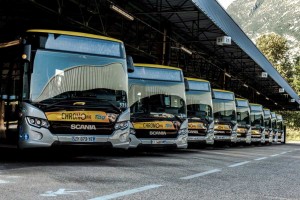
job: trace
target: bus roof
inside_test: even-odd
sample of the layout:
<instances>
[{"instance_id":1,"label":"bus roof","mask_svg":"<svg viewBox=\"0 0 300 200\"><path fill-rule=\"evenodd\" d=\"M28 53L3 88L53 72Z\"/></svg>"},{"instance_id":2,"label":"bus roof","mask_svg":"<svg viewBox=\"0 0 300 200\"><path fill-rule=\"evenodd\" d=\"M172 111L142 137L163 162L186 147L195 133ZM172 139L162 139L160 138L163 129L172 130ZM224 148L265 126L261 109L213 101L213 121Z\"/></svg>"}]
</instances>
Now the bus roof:
<instances>
[{"instance_id":1,"label":"bus roof","mask_svg":"<svg viewBox=\"0 0 300 200\"><path fill-rule=\"evenodd\" d=\"M251 103L249 103L250 107L251 105L254 106L263 106L261 104Z\"/></svg>"},{"instance_id":2,"label":"bus roof","mask_svg":"<svg viewBox=\"0 0 300 200\"><path fill-rule=\"evenodd\" d=\"M137 67L146 67L153 68L168 69L177 70L182 71L180 68L168 66L162 65L153 64L139 63L135 63L134 66Z\"/></svg>"},{"instance_id":3,"label":"bus roof","mask_svg":"<svg viewBox=\"0 0 300 200\"><path fill-rule=\"evenodd\" d=\"M248 101L248 99L240 98L236 98L236 100L243 101Z\"/></svg>"},{"instance_id":4,"label":"bus roof","mask_svg":"<svg viewBox=\"0 0 300 200\"><path fill-rule=\"evenodd\" d=\"M195 78L185 77L186 79L192 81L205 82L209 82L209 81L202 79Z\"/></svg>"},{"instance_id":5,"label":"bus roof","mask_svg":"<svg viewBox=\"0 0 300 200\"><path fill-rule=\"evenodd\" d=\"M223 90L219 89L213 89L213 91L220 92L233 93L232 91Z\"/></svg>"},{"instance_id":6,"label":"bus roof","mask_svg":"<svg viewBox=\"0 0 300 200\"><path fill-rule=\"evenodd\" d=\"M117 42L122 43L124 43L120 40L104 36L92 34L86 33L77 32L69 31L57 30L39 29L29 29L31 30L27 30L27 32L34 33L44 33L57 34L73 36L82 37L92 38L96 39L100 39L104 40Z\"/></svg>"}]
</instances>

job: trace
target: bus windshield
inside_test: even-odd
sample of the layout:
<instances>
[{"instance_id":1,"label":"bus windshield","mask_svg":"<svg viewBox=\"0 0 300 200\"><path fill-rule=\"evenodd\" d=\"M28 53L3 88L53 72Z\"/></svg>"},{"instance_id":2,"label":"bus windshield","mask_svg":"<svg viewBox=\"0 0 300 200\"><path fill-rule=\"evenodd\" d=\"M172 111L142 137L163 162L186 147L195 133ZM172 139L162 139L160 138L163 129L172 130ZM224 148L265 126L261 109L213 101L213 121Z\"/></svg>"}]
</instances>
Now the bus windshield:
<instances>
[{"instance_id":1,"label":"bus windshield","mask_svg":"<svg viewBox=\"0 0 300 200\"><path fill-rule=\"evenodd\" d=\"M150 80L130 79L129 96L129 100L130 104L131 112L134 116L139 116L152 117L150 116L167 118L182 117L186 117L185 94L185 87L183 82L176 82L160 81Z\"/></svg>"},{"instance_id":2,"label":"bus windshield","mask_svg":"<svg viewBox=\"0 0 300 200\"><path fill-rule=\"evenodd\" d=\"M212 117L212 101L211 92L197 91L191 91L191 90L186 92L187 105L187 109L188 117L191 118L196 118L205 119L208 117Z\"/></svg>"},{"instance_id":3,"label":"bus windshield","mask_svg":"<svg viewBox=\"0 0 300 200\"><path fill-rule=\"evenodd\" d=\"M217 99L213 99L214 116L215 120L217 120L221 121L228 122L236 121L236 113L235 104L234 100L227 100Z\"/></svg>"},{"instance_id":4,"label":"bus windshield","mask_svg":"<svg viewBox=\"0 0 300 200\"><path fill-rule=\"evenodd\" d=\"M249 108L241 108L241 107L237 109L237 121L239 125L246 125L250 124L250 117Z\"/></svg>"},{"instance_id":5,"label":"bus windshield","mask_svg":"<svg viewBox=\"0 0 300 200\"><path fill-rule=\"evenodd\" d=\"M37 49L34 60L33 72L31 76L30 90L29 99L34 103L51 103L56 102L59 100L68 100L72 99L77 100L84 100L91 99L108 102L116 107L126 107L127 99L127 73L124 64L125 60L120 58L108 57L92 55L85 55L78 53L74 53L50 50L43 50Z\"/></svg>"},{"instance_id":6,"label":"bus windshield","mask_svg":"<svg viewBox=\"0 0 300 200\"><path fill-rule=\"evenodd\" d=\"M271 128L271 119L269 118L265 120L265 128Z\"/></svg>"},{"instance_id":7,"label":"bus windshield","mask_svg":"<svg viewBox=\"0 0 300 200\"><path fill-rule=\"evenodd\" d=\"M261 112L251 112L251 126L263 126L264 122L263 119L263 113Z\"/></svg>"}]
</instances>

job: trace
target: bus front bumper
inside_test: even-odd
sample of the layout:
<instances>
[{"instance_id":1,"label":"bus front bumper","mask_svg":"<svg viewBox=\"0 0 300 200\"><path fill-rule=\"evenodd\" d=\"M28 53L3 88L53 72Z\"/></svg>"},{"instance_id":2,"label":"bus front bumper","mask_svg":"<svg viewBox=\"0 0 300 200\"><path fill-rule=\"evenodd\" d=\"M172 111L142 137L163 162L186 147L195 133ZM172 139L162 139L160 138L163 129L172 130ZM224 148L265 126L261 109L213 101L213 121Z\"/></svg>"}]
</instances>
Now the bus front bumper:
<instances>
[{"instance_id":1,"label":"bus front bumper","mask_svg":"<svg viewBox=\"0 0 300 200\"><path fill-rule=\"evenodd\" d=\"M145 147L156 148L173 147L182 149L186 149L188 144L187 143L187 135L180 135L176 138L168 139L170 138L137 138L135 135L131 134L130 135L130 143L129 148Z\"/></svg>"},{"instance_id":2,"label":"bus front bumper","mask_svg":"<svg viewBox=\"0 0 300 200\"><path fill-rule=\"evenodd\" d=\"M39 128L31 127L26 131L20 135L19 144L19 148L23 149L24 148L38 148L49 147L57 145L87 145L96 146L94 145L103 146L110 146L116 148L128 149L129 145L129 126L127 129L114 131L112 135L82 135L78 134L74 135L65 134L53 135L49 130L44 128Z\"/></svg>"},{"instance_id":3,"label":"bus front bumper","mask_svg":"<svg viewBox=\"0 0 300 200\"><path fill-rule=\"evenodd\" d=\"M215 144L214 143L214 133L212 132L210 133L208 133L204 136L188 136L188 143L205 143L211 145Z\"/></svg>"}]
</instances>

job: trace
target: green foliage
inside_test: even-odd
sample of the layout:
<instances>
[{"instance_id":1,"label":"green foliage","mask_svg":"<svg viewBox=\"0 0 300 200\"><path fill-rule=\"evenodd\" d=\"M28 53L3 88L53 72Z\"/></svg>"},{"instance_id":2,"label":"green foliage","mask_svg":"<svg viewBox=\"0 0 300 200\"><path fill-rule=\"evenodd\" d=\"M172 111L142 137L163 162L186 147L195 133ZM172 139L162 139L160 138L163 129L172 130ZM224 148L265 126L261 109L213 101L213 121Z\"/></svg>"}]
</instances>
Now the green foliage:
<instances>
[{"instance_id":1,"label":"green foliage","mask_svg":"<svg viewBox=\"0 0 300 200\"><path fill-rule=\"evenodd\" d=\"M275 33L269 33L271 34L267 34L263 35L257 39L256 44L257 46L261 51L268 59L271 63L284 78L291 84L292 84L293 80L293 66L289 59L288 53L289 47L288 48L287 40L282 36L278 35Z\"/></svg>"},{"instance_id":2,"label":"green foliage","mask_svg":"<svg viewBox=\"0 0 300 200\"><path fill-rule=\"evenodd\" d=\"M270 33L272 34L267 34L263 35L257 39L256 44L261 51L268 59L271 63L288 83L293 87L296 92L300 93L300 56L292 63L289 58L288 52L289 48L287 44L287 40L283 37L274 33ZM287 128L287 134L288 140L300 140L300 112L290 111L277 111L275 113L282 114L286 124Z\"/></svg>"},{"instance_id":3,"label":"green foliage","mask_svg":"<svg viewBox=\"0 0 300 200\"><path fill-rule=\"evenodd\" d=\"M293 84L294 88L297 92L299 95L300 91L300 57L298 57L295 61L294 69L293 80Z\"/></svg>"}]
</instances>

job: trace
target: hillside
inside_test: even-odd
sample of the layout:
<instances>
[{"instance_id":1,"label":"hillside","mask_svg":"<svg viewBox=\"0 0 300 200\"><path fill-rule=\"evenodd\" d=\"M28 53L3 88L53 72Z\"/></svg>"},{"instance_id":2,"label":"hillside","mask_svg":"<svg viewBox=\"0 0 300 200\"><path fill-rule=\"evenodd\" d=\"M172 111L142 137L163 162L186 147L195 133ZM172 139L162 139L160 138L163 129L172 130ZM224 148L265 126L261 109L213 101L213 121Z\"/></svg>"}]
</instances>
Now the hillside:
<instances>
[{"instance_id":1,"label":"hillside","mask_svg":"<svg viewBox=\"0 0 300 200\"><path fill-rule=\"evenodd\" d=\"M232 16L232 18L236 21L252 40L254 40L262 34L272 32L274 32L280 35L284 36L288 39L291 49L291 54L295 57L297 53L299 57L300 45L300 0L236 0L227 8L227 12Z\"/></svg>"}]
</instances>

